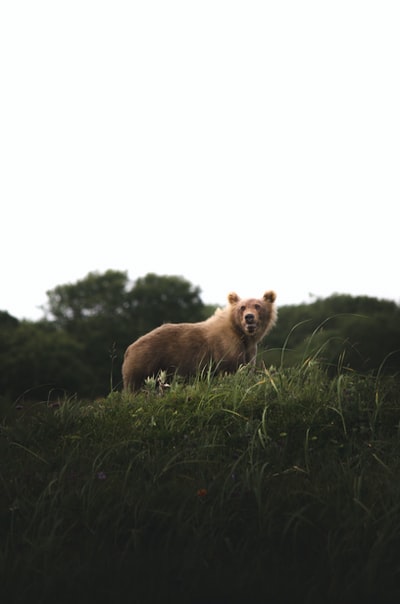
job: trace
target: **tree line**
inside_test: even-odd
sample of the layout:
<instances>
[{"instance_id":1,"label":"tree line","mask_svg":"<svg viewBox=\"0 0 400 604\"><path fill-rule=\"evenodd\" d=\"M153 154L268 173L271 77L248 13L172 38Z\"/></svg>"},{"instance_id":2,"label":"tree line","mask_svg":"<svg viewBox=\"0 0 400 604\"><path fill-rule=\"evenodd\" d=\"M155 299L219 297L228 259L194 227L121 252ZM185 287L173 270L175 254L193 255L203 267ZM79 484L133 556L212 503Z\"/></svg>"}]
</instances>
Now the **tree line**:
<instances>
[{"instance_id":1,"label":"tree line","mask_svg":"<svg viewBox=\"0 0 400 604\"><path fill-rule=\"evenodd\" d=\"M203 320L212 314L216 307L202 303L200 288L179 276L167 276L150 273L131 283L126 272L109 270L103 273L91 273L75 283L60 285L47 293L47 302L43 307L43 318L38 321L19 320L5 311L0 311L0 400L15 402L42 400L76 393L79 398L94 398L104 396L121 385L121 365L126 347L138 337L165 322L191 322ZM266 365L293 365L319 358L331 371L339 366L358 371L374 371L397 372L400 364L400 307L394 302L367 297L354 297L347 295L334 295L325 299L318 299L312 303L280 307L277 325L266 339L261 354Z\"/></svg>"}]
</instances>

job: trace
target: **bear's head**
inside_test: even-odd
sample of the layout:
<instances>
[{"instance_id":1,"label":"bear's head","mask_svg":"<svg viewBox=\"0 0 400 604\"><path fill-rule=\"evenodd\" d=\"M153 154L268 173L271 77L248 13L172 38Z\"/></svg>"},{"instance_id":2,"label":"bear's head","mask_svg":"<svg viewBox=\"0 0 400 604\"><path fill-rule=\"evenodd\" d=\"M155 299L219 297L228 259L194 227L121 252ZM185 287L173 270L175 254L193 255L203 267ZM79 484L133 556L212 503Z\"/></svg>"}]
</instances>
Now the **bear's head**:
<instances>
[{"instance_id":1,"label":"bear's head","mask_svg":"<svg viewBox=\"0 0 400 604\"><path fill-rule=\"evenodd\" d=\"M267 291L261 299L252 298L246 299L242 299L235 293L230 293L228 296L231 312L231 317L234 327L244 335L252 337L258 341L272 328L276 321L277 313L274 303L276 299L276 295L274 291Z\"/></svg>"}]
</instances>

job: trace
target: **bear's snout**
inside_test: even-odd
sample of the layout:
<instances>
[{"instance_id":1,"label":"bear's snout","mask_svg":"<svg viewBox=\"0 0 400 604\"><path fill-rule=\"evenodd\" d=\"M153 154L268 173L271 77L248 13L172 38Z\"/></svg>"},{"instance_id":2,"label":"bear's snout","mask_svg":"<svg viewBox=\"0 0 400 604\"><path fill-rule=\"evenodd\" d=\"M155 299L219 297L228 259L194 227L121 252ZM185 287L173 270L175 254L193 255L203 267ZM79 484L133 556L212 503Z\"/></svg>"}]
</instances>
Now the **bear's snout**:
<instances>
[{"instance_id":1,"label":"bear's snout","mask_svg":"<svg viewBox=\"0 0 400 604\"><path fill-rule=\"evenodd\" d=\"M257 328L257 324L256 317L253 313L247 313L244 315L245 327L246 331L250 334L254 334Z\"/></svg>"}]
</instances>

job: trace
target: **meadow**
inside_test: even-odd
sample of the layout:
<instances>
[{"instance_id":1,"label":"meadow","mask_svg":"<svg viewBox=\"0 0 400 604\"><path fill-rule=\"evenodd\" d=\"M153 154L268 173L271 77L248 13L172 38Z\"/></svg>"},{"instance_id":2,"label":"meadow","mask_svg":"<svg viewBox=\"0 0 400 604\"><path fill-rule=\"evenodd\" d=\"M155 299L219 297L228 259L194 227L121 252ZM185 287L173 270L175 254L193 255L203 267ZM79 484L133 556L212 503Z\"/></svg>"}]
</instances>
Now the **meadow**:
<instances>
[{"instance_id":1,"label":"meadow","mask_svg":"<svg viewBox=\"0 0 400 604\"><path fill-rule=\"evenodd\" d=\"M93 401L54 398L51 392L46 400L33 404L3 404L0 432L0 544L1 600L6 603L131 602L137 604L165 602L200 604L289 602L334 604L373 603L387 604L400 602L400 379L385 375L366 375L339 368L332 374L314 359L308 359L294 367L263 368L251 373L246 367L231 376L213 377L209 372L185 384L176 379L169 387L157 387L152 379L136 397L112 391L106 398Z\"/></svg>"}]
</instances>

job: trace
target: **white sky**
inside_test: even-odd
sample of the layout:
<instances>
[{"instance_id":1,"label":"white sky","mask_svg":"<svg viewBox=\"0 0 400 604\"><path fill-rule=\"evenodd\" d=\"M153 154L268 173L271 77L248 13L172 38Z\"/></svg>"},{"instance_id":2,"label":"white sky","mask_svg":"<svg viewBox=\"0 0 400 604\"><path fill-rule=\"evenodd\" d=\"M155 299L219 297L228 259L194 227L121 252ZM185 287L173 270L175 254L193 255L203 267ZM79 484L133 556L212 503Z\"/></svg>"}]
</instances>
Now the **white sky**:
<instances>
[{"instance_id":1,"label":"white sky","mask_svg":"<svg viewBox=\"0 0 400 604\"><path fill-rule=\"evenodd\" d=\"M89 271L126 270L132 280L149 272L181 275L200 288L205 303L224 303L228 292L235 289L241 296L259 296L267 289L276 289L280 306L309 300L309 293L324 297L336 292L399 300L400 102L400 1L396 0L272 0L139 0L2 0L0 7L0 196L1 208L0 257L0 308L19 318L37 319L43 315L38 307L47 301L46 291L58 285L84 278Z\"/></svg>"}]
</instances>

